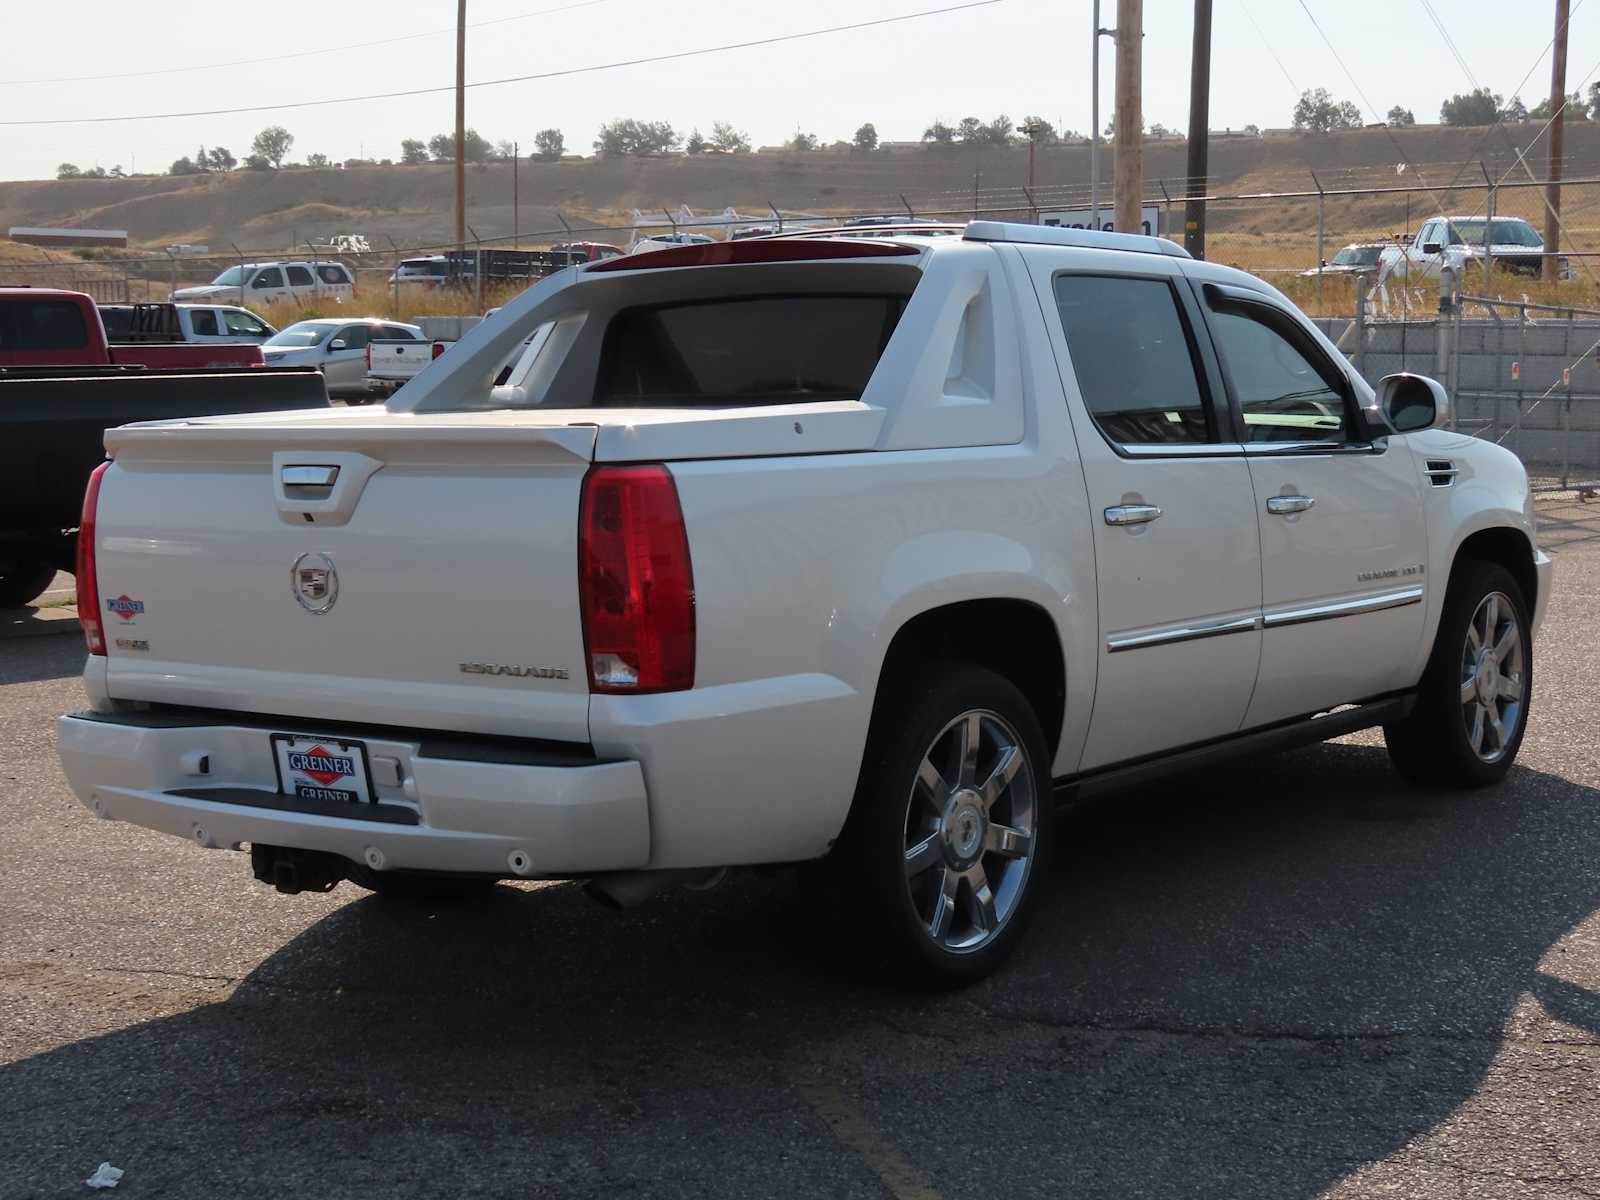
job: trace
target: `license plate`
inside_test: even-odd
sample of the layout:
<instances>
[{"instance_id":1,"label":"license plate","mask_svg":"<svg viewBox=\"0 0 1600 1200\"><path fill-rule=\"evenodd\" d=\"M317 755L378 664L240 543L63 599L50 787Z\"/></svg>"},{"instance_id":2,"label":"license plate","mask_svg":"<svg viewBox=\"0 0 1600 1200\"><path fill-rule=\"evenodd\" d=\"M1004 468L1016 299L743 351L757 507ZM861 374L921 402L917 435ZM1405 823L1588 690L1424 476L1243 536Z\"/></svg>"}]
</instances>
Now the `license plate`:
<instances>
[{"instance_id":1,"label":"license plate","mask_svg":"<svg viewBox=\"0 0 1600 1200\"><path fill-rule=\"evenodd\" d=\"M330 802L370 803L375 798L364 743L345 739L297 735L273 734L271 738L277 770L280 792L307 800Z\"/></svg>"}]
</instances>

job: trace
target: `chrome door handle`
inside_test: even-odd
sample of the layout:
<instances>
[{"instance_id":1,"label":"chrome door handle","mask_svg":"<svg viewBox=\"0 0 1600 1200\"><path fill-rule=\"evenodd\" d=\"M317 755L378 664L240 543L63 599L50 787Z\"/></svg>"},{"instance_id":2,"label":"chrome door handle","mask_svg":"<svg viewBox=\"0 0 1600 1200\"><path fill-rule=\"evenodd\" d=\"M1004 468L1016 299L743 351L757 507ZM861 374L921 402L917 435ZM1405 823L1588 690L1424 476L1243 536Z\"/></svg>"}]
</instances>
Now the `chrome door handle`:
<instances>
[{"instance_id":1,"label":"chrome door handle","mask_svg":"<svg viewBox=\"0 0 1600 1200\"><path fill-rule=\"evenodd\" d=\"M1299 495L1271 496L1266 502L1266 507L1268 512L1275 515L1287 515L1304 512L1312 508L1316 502L1314 497Z\"/></svg>"},{"instance_id":2,"label":"chrome door handle","mask_svg":"<svg viewBox=\"0 0 1600 1200\"><path fill-rule=\"evenodd\" d=\"M1163 515L1163 510L1157 506L1145 504L1132 504L1108 507L1104 511L1104 520L1108 525L1117 526L1137 525L1155 521Z\"/></svg>"}]
</instances>

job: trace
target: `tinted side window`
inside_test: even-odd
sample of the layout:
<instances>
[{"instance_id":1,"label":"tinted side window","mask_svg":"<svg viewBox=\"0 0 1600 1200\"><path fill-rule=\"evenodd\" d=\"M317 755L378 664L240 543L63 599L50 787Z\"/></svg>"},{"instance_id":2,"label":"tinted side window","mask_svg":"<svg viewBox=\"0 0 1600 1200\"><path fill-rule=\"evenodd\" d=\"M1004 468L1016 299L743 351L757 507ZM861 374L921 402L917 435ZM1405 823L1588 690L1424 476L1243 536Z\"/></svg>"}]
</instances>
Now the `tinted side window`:
<instances>
[{"instance_id":1,"label":"tinted side window","mask_svg":"<svg viewBox=\"0 0 1600 1200\"><path fill-rule=\"evenodd\" d=\"M286 268L289 286L310 286L314 283L311 273L306 267L291 265Z\"/></svg>"},{"instance_id":2,"label":"tinted side window","mask_svg":"<svg viewBox=\"0 0 1600 1200\"><path fill-rule=\"evenodd\" d=\"M1212 299L1211 329L1228 382L1243 414L1248 442L1342 442L1347 440L1347 409L1344 386L1330 365L1306 345L1306 337L1289 318L1259 306Z\"/></svg>"},{"instance_id":3,"label":"tinted side window","mask_svg":"<svg viewBox=\"0 0 1600 1200\"><path fill-rule=\"evenodd\" d=\"M33 301L25 300L0 304L0 350L60 350L80 348L87 344L88 336L83 316L77 304L65 301Z\"/></svg>"},{"instance_id":4,"label":"tinted side window","mask_svg":"<svg viewBox=\"0 0 1600 1200\"><path fill-rule=\"evenodd\" d=\"M381 335L384 339L397 340L416 340L416 335L409 330L402 327L392 326L382 326Z\"/></svg>"},{"instance_id":5,"label":"tinted side window","mask_svg":"<svg viewBox=\"0 0 1600 1200\"><path fill-rule=\"evenodd\" d=\"M335 336L335 340L342 338L345 342L345 348L351 350L364 349L368 342L370 334L369 327L364 325L353 325L341 329Z\"/></svg>"},{"instance_id":6,"label":"tinted side window","mask_svg":"<svg viewBox=\"0 0 1600 1200\"><path fill-rule=\"evenodd\" d=\"M206 309L190 310L191 325L193 333L198 336L215 336L219 334L219 329L216 315L213 310Z\"/></svg>"},{"instance_id":7,"label":"tinted side window","mask_svg":"<svg viewBox=\"0 0 1600 1200\"><path fill-rule=\"evenodd\" d=\"M630 308L618 312L609 322L603 342L594 403L599 406L671 406L784 404L860 398L905 306L901 295L786 295Z\"/></svg>"},{"instance_id":8,"label":"tinted side window","mask_svg":"<svg viewBox=\"0 0 1600 1200\"><path fill-rule=\"evenodd\" d=\"M278 288L284 286L282 273L276 267L264 269L255 276L252 284L253 288Z\"/></svg>"},{"instance_id":9,"label":"tinted side window","mask_svg":"<svg viewBox=\"0 0 1600 1200\"><path fill-rule=\"evenodd\" d=\"M1124 444L1196 443L1211 440L1208 407L1199 386L1193 351L1170 284L1162 280L1100 276L1060 275L1055 282L1056 300L1079 388L1091 415L1109 440Z\"/></svg>"},{"instance_id":10,"label":"tinted side window","mask_svg":"<svg viewBox=\"0 0 1600 1200\"><path fill-rule=\"evenodd\" d=\"M269 334L267 327L251 314L233 310L224 310L224 321L230 334L259 336Z\"/></svg>"}]
</instances>

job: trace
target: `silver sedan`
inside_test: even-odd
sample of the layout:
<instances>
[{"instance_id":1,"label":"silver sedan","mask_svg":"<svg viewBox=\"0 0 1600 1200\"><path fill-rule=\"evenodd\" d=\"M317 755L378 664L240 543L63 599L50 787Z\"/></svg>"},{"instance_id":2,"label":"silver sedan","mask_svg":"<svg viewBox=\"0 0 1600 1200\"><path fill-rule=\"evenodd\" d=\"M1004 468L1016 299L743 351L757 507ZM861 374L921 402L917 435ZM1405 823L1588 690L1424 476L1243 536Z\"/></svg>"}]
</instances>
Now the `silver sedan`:
<instances>
[{"instance_id":1,"label":"silver sedan","mask_svg":"<svg viewBox=\"0 0 1600 1200\"><path fill-rule=\"evenodd\" d=\"M380 396L370 388L367 372L366 350L369 341L377 339L422 339L422 330L417 326L374 317L364 318L321 318L297 322L268 339L261 347L267 366L315 366L323 371L329 396L355 404L368 403Z\"/></svg>"}]
</instances>

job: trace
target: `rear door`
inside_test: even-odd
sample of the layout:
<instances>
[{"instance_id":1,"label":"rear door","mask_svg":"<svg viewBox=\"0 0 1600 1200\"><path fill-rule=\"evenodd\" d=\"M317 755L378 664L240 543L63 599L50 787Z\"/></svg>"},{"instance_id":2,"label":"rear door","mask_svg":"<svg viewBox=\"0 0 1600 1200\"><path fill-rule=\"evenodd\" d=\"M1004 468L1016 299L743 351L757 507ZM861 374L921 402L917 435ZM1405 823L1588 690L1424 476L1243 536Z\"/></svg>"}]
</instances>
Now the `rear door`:
<instances>
[{"instance_id":1,"label":"rear door","mask_svg":"<svg viewBox=\"0 0 1600 1200\"><path fill-rule=\"evenodd\" d=\"M1236 732L1244 719L1259 660L1260 553L1249 470L1240 445L1232 441L1215 367L1204 342L1193 300L1172 260L1153 255L1039 249L1028 256L1057 354L1087 486L1096 548L1100 632L1094 705L1081 770L1088 770Z\"/></svg>"},{"instance_id":2,"label":"rear door","mask_svg":"<svg viewBox=\"0 0 1600 1200\"><path fill-rule=\"evenodd\" d=\"M1366 442L1356 430L1354 392L1347 376L1296 314L1264 294L1208 284L1198 288L1259 502L1264 627L1260 674L1245 722L1251 727L1300 716L1407 686L1422 634L1427 560L1420 477L1404 438Z\"/></svg>"}]
</instances>

